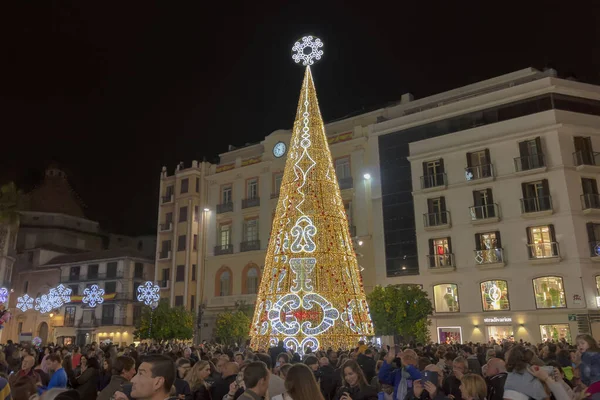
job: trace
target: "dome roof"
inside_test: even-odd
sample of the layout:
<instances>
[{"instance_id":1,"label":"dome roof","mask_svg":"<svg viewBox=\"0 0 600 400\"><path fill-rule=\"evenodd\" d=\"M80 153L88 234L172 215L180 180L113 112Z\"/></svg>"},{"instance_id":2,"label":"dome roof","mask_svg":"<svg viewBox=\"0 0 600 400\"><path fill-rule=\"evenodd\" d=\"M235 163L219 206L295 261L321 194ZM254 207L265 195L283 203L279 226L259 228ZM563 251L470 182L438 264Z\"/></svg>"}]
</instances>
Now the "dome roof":
<instances>
[{"instance_id":1,"label":"dome roof","mask_svg":"<svg viewBox=\"0 0 600 400\"><path fill-rule=\"evenodd\" d=\"M79 217L85 217L83 210L84 206L83 203L77 194L68 183L66 173L55 164L50 164L46 170L44 180L30 192L25 197L25 210L30 211L53 213L59 213Z\"/></svg>"}]
</instances>

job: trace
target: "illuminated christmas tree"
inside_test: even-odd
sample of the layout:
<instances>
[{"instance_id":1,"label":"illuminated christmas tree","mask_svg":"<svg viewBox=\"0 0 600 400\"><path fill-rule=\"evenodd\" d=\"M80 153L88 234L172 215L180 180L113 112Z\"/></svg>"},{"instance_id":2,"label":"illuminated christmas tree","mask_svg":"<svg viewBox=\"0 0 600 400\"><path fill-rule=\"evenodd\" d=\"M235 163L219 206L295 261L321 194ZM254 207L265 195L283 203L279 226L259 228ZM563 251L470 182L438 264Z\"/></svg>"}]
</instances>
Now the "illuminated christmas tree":
<instances>
[{"instance_id":1,"label":"illuminated christmas tree","mask_svg":"<svg viewBox=\"0 0 600 400\"><path fill-rule=\"evenodd\" d=\"M306 66L298 107L274 220L250 335L252 349L265 349L283 340L286 347L292 347L301 353L307 348L354 348L359 340L373 335L373 327L340 191L319 108L310 66L323 55L322 42L308 35L294 45L294 60Z\"/></svg>"}]
</instances>

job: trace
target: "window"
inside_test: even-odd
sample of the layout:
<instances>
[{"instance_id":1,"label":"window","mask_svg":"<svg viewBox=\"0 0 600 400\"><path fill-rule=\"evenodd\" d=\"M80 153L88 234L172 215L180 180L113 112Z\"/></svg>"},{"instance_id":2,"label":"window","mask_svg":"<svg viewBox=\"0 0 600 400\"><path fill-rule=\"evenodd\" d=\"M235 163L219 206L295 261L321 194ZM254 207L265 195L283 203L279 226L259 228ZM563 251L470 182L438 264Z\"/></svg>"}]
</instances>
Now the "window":
<instances>
[{"instance_id":1,"label":"window","mask_svg":"<svg viewBox=\"0 0 600 400\"><path fill-rule=\"evenodd\" d=\"M180 282L184 281L185 273L185 266L183 265L178 265L176 271L176 282Z\"/></svg>"},{"instance_id":2,"label":"window","mask_svg":"<svg viewBox=\"0 0 600 400\"><path fill-rule=\"evenodd\" d=\"M87 277L89 279L97 279L98 277L99 264L93 264L88 266L88 270Z\"/></svg>"},{"instance_id":3,"label":"window","mask_svg":"<svg viewBox=\"0 0 600 400\"><path fill-rule=\"evenodd\" d=\"M191 295L190 304L190 309L193 313L195 310L195 295Z\"/></svg>"},{"instance_id":4,"label":"window","mask_svg":"<svg viewBox=\"0 0 600 400\"><path fill-rule=\"evenodd\" d=\"M428 212L425 216L424 221L426 227L438 226L448 224L448 214L446 211L446 205L444 197L435 198L427 199Z\"/></svg>"},{"instance_id":5,"label":"window","mask_svg":"<svg viewBox=\"0 0 600 400\"><path fill-rule=\"evenodd\" d=\"M276 173L274 176L274 183L273 190L273 194L279 194L281 186L283 175L282 173Z\"/></svg>"},{"instance_id":6,"label":"window","mask_svg":"<svg viewBox=\"0 0 600 400\"><path fill-rule=\"evenodd\" d=\"M244 241L248 242L253 241L257 241L258 239L258 219L250 219L244 221Z\"/></svg>"},{"instance_id":7,"label":"window","mask_svg":"<svg viewBox=\"0 0 600 400\"><path fill-rule=\"evenodd\" d=\"M436 312L460 312L458 297L458 288L456 284L448 283L450 284L443 284L435 285L433 289L434 293L434 304Z\"/></svg>"},{"instance_id":8,"label":"window","mask_svg":"<svg viewBox=\"0 0 600 400\"><path fill-rule=\"evenodd\" d=\"M590 257L600 257L600 224L595 223L591 222L587 222L586 226L590 248Z\"/></svg>"},{"instance_id":9,"label":"window","mask_svg":"<svg viewBox=\"0 0 600 400\"><path fill-rule=\"evenodd\" d=\"M116 282L114 281L110 281L112 282L105 282L104 289L106 294L111 293L116 293Z\"/></svg>"},{"instance_id":10,"label":"window","mask_svg":"<svg viewBox=\"0 0 600 400\"><path fill-rule=\"evenodd\" d=\"M141 319L142 313L142 306L140 305L134 305L133 308L133 322L135 326Z\"/></svg>"},{"instance_id":11,"label":"window","mask_svg":"<svg viewBox=\"0 0 600 400\"><path fill-rule=\"evenodd\" d=\"M230 294L231 276L230 271L226 270L221 273L220 277L219 292L219 296L229 296Z\"/></svg>"},{"instance_id":12,"label":"window","mask_svg":"<svg viewBox=\"0 0 600 400\"><path fill-rule=\"evenodd\" d=\"M498 230L493 232L481 233L475 234L475 260L477 264L491 264L503 262L503 255L500 232Z\"/></svg>"},{"instance_id":13,"label":"window","mask_svg":"<svg viewBox=\"0 0 600 400\"><path fill-rule=\"evenodd\" d=\"M76 310L76 306L65 306L64 321L64 326L67 327L73 327L75 323Z\"/></svg>"},{"instance_id":14,"label":"window","mask_svg":"<svg viewBox=\"0 0 600 400\"><path fill-rule=\"evenodd\" d=\"M590 137L574 137L574 145L575 151L574 156L575 160L575 165L596 165L595 161L594 154Z\"/></svg>"},{"instance_id":15,"label":"window","mask_svg":"<svg viewBox=\"0 0 600 400\"><path fill-rule=\"evenodd\" d=\"M546 277L541 277L533 280L534 293L537 308L566 308L566 300L564 291L563 280L561 277L551 276Z\"/></svg>"},{"instance_id":16,"label":"window","mask_svg":"<svg viewBox=\"0 0 600 400\"><path fill-rule=\"evenodd\" d=\"M198 240L198 236L199 235L195 234L193 236L193 251L197 251Z\"/></svg>"},{"instance_id":17,"label":"window","mask_svg":"<svg viewBox=\"0 0 600 400\"><path fill-rule=\"evenodd\" d=\"M144 271L144 267L143 263L136 262L135 264L134 271L134 278L141 279L143 279Z\"/></svg>"},{"instance_id":18,"label":"window","mask_svg":"<svg viewBox=\"0 0 600 400\"><path fill-rule=\"evenodd\" d=\"M515 161L515 166L517 171L524 171L532 169L544 167L545 163L544 156L542 151L541 140L539 136L534 139L523 141L518 143L520 156Z\"/></svg>"},{"instance_id":19,"label":"window","mask_svg":"<svg viewBox=\"0 0 600 400\"><path fill-rule=\"evenodd\" d=\"M599 275L595 277L597 293L597 296L600 296L600 275Z\"/></svg>"},{"instance_id":20,"label":"window","mask_svg":"<svg viewBox=\"0 0 600 400\"><path fill-rule=\"evenodd\" d=\"M552 210L550 194L547 178L542 180L533 182L526 182L522 183L522 191L523 195L522 204L522 212L526 213Z\"/></svg>"},{"instance_id":21,"label":"window","mask_svg":"<svg viewBox=\"0 0 600 400\"><path fill-rule=\"evenodd\" d=\"M481 291L483 311L489 311L510 310L507 282L503 280L492 280L490 281L485 281L481 283Z\"/></svg>"},{"instance_id":22,"label":"window","mask_svg":"<svg viewBox=\"0 0 600 400\"><path fill-rule=\"evenodd\" d=\"M199 206L195 205L193 211L193 218L194 222L198 222L199 220Z\"/></svg>"},{"instance_id":23,"label":"window","mask_svg":"<svg viewBox=\"0 0 600 400\"><path fill-rule=\"evenodd\" d=\"M581 178L582 184L582 189L583 193L581 197L582 207L584 210L593 208L596 209L600 208L600 197L598 194L598 190L597 183L596 179L590 178Z\"/></svg>"},{"instance_id":24,"label":"window","mask_svg":"<svg viewBox=\"0 0 600 400\"><path fill-rule=\"evenodd\" d=\"M180 207L179 220L179 222L186 222L188 217L188 207L186 206L182 206L184 207Z\"/></svg>"},{"instance_id":25,"label":"window","mask_svg":"<svg viewBox=\"0 0 600 400\"><path fill-rule=\"evenodd\" d=\"M489 149L486 149L474 152L467 153L467 168L465 173L467 181L479 179L492 176L492 171L491 166Z\"/></svg>"},{"instance_id":26,"label":"window","mask_svg":"<svg viewBox=\"0 0 600 400\"><path fill-rule=\"evenodd\" d=\"M493 200L492 189L486 189L480 190L473 191L473 196L474 206L470 210L472 220L477 220L496 217L496 209Z\"/></svg>"},{"instance_id":27,"label":"window","mask_svg":"<svg viewBox=\"0 0 600 400\"><path fill-rule=\"evenodd\" d=\"M167 269L163 269L162 272L161 287L167 287L168 283L170 279L170 268L165 268Z\"/></svg>"},{"instance_id":28,"label":"window","mask_svg":"<svg viewBox=\"0 0 600 400\"><path fill-rule=\"evenodd\" d=\"M183 301L183 296L181 295L177 295L179 296L175 296L175 306L178 307L182 307L184 302Z\"/></svg>"},{"instance_id":29,"label":"window","mask_svg":"<svg viewBox=\"0 0 600 400\"><path fill-rule=\"evenodd\" d=\"M165 197L169 199L171 198L171 197L174 193L174 188L171 184L171 186L167 186L166 189Z\"/></svg>"},{"instance_id":30,"label":"window","mask_svg":"<svg viewBox=\"0 0 600 400\"><path fill-rule=\"evenodd\" d=\"M246 196L249 199L254 199L258 198L258 178L252 178L247 180L247 184L246 191L247 191Z\"/></svg>"},{"instance_id":31,"label":"window","mask_svg":"<svg viewBox=\"0 0 600 400\"><path fill-rule=\"evenodd\" d=\"M133 300L135 301L137 300L138 288L143 284L139 282L134 282L133 289L134 289L132 294L133 296Z\"/></svg>"},{"instance_id":32,"label":"window","mask_svg":"<svg viewBox=\"0 0 600 400\"><path fill-rule=\"evenodd\" d=\"M163 259L168 257L171 250L171 240L163 240L161 244L161 250L159 258L161 258Z\"/></svg>"},{"instance_id":33,"label":"window","mask_svg":"<svg viewBox=\"0 0 600 400\"><path fill-rule=\"evenodd\" d=\"M540 331L543 342L553 340L556 342L564 338L567 343L572 343L571 339L570 328L568 324L553 324L551 325L540 325Z\"/></svg>"},{"instance_id":34,"label":"window","mask_svg":"<svg viewBox=\"0 0 600 400\"><path fill-rule=\"evenodd\" d=\"M191 280L194 281L196 280L196 274L197 266L196 264L192 264L192 275Z\"/></svg>"},{"instance_id":35,"label":"window","mask_svg":"<svg viewBox=\"0 0 600 400\"><path fill-rule=\"evenodd\" d=\"M221 198L222 196L222 204L227 204L232 203L232 187L231 185L227 185L222 187Z\"/></svg>"},{"instance_id":36,"label":"window","mask_svg":"<svg viewBox=\"0 0 600 400\"><path fill-rule=\"evenodd\" d=\"M72 291L72 295L78 295L78 293L79 285L77 284L73 285L69 285L69 287Z\"/></svg>"},{"instance_id":37,"label":"window","mask_svg":"<svg viewBox=\"0 0 600 400\"><path fill-rule=\"evenodd\" d=\"M173 220L173 213L171 212L167 212L165 215L165 219L166 225L172 224Z\"/></svg>"},{"instance_id":38,"label":"window","mask_svg":"<svg viewBox=\"0 0 600 400\"><path fill-rule=\"evenodd\" d=\"M189 185L189 178L186 178L181 180L181 188L180 192L181 194L188 193Z\"/></svg>"},{"instance_id":39,"label":"window","mask_svg":"<svg viewBox=\"0 0 600 400\"><path fill-rule=\"evenodd\" d=\"M103 303L102 308L102 323L105 324L113 324L114 322L114 316L115 306L112 304L108 305Z\"/></svg>"},{"instance_id":40,"label":"window","mask_svg":"<svg viewBox=\"0 0 600 400\"><path fill-rule=\"evenodd\" d=\"M246 293L249 294L256 294L258 291L258 285L259 281L258 272L256 268L253 267L248 270L246 280Z\"/></svg>"},{"instance_id":41,"label":"window","mask_svg":"<svg viewBox=\"0 0 600 400\"><path fill-rule=\"evenodd\" d=\"M530 259L537 259L557 257L559 256L558 247L553 225L543 225L545 226L529 227L527 229L528 245Z\"/></svg>"},{"instance_id":42,"label":"window","mask_svg":"<svg viewBox=\"0 0 600 400\"><path fill-rule=\"evenodd\" d=\"M350 158L351 157L348 156L336 159L335 160L335 171L338 179L351 178L351 173Z\"/></svg>"},{"instance_id":43,"label":"window","mask_svg":"<svg viewBox=\"0 0 600 400\"><path fill-rule=\"evenodd\" d=\"M227 246L231 244L231 225L229 224L224 224L219 226L219 243L222 247Z\"/></svg>"},{"instance_id":44,"label":"window","mask_svg":"<svg viewBox=\"0 0 600 400\"><path fill-rule=\"evenodd\" d=\"M449 237L445 238L429 239L429 268L437 268L448 267L453 266L453 260L451 246L451 240Z\"/></svg>"},{"instance_id":45,"label":"window","mask_svg":"<svg viewBox=\"0 0 600 400\"><path fill-rule=\"evenodd\" d=\"M178 238L178 246L177 250L180 251L184 251L186 250L186 246L187 236L185 235L180 235Z\"/></svg>"},{"instance_id":46,"label":"window","mask_svg":"<svg viewBox=\"0 0 600 400\"><path fill-rule=\"evenodd\" d=\"M116 262L108 262L107 265L106 278L116 278L117 276L117 269L118 263Z\"/></svg>"},{"instance_id":47,"label":"window","mask_svg":"<svg viewBox=\"0 0 600 400\"><path fill-rule=\"evenodd\" d=\"M195 189L196 193L199 193L200 189L200 178L196 177L195 180Z\"/></svg>"},{"instance_id":48,"label":"window","mask_svg":"<svg viewBox=\"0 0 600 400\"><path fill-rule=\"evenodd\" d=\"M80 271L80 267L78 266L76 267L71 267L70 269L69 280L72 281L79 281Z\"/></svg>"}]
</instances>

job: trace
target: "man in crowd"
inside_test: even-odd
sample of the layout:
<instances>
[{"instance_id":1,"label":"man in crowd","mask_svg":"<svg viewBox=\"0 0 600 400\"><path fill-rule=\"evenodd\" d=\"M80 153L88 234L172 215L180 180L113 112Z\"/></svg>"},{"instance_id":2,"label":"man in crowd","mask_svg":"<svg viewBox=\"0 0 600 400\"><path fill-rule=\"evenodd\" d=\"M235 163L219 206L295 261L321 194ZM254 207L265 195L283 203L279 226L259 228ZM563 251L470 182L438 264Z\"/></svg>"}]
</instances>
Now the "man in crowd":
<instances>
[{"instance_id":1,"label":"man in crowd","mask_svg":"<svg viewBox=\"0 0 600 400\"><path fill-rule=\"evenodd\" d=\"M126 356L120 356L113 362L111 379L109 383L99 394L97 400L110 400L111 396L122 388L122 385L127 384L133 377L136 373L135 366L135 361L133 358Z\"/></svg>"},{"instance_id":2,"label":"man in crowd","mask_svg":"<svg viewBox=\"0 0 600 400\"><path fill-rule=\"evenodd\" d=\"M177 398L180 400L191 400L192 396L189 384L185 379L191 368L191 363L189 359L185 358L179 358L176 362L177 372L177 376L174 383L176 391Z\"/></svg>"},{"instance_id":3,"label":"man in crowd","mask_svg":"<svg viewBox=\"0 0 600 400\"><path fill-rule=\"evenodd\" d=\"M145 357L139 367L138 372L131 380L132 384L131 398L138 400L175 400L175 398L169 396L172 387L176 376L175 365L171 358L167 356L158 354L153 354ZM123 392L117 391L115 394L115 400L128 400L128 398Z\"/></svg>"},{"instance_id":4,"label":"man in crowd","mask_svg":"<svg viewBox=\"0 0 600 400\"><path fill-rule=\"evenodd\" d=\"M272 365L271 361L272 361L271 357L267 354L263 353L257 353L256 358L265 364L267 367L270 377L268 381L269 385L268 390L269 388L269 395L272 397L282 394L285 392L284 380L278 376L272 374Z\"/></svg>"},{"instance_id":5,"label":"man in crowd","mask_svg":"<svg viewBox=\"0 0 600 400\"><path fill-rule=\"evenodd\" d=\"M42 386L40 375L33 370L35 364L35 360L33 356L29 355L25 355L21 363L21 369L17 372L10 375L9 379L9 383L12 387L19 378L23 377L27 377L37 386Z\"/></svg>"},{"instance_id":6,"label":"man in crowd","mask_svg":"<svg viewBox=\"0 0 600 400\"><path fill-rule=\"evenodd\" d=\"M491 358L485 366L484 364L484 374L487 385L487 400L502 400L504 395L504 386L507 376L507 372L505 363L502 359L496 358Z\"/></svg>"},{"instance_id":7,"label":"man in crowd","mask_svg":"<svg viewBox=\"0 0 600 400\"><path fill-rule=\"evenodd\" d=\"M40 389L43 391L54 388L66 388L67 384L67 377L66 373L62 367L62 360L60 355L56 353L47 356L46 361L48 369L52 372L52 375L49 383L47 387Z\"/></svg>"},{"instance_id":8,"label":"man in crowd","mask_svg":"<svg viewBox=\"0 0 600 400\"><path fill-rule=\"evenodd\" d=\"M269 381L273 376L270 372L268 366L261 361L256 361L248 364L244 371L244 382L247 389L244 392L238 399L243 400L263 400L265 397L269 389ZM265 354L266 357L271 358L271 357ZM271 396L270 391L269 394Z\"/></svg>"},{"instance_id":9,"label":"man in crowd","mask_svg":"<svg viewBox=\"0 0 600 400\"><path fill-rule=\"evenodd\" d=\"M394 399L404 399L408 394L412 394L412 389L414 380L421 379L421 374L417 367L418 357L415 351L409 349L395 354L394 349L391 349L386 356L379 372L378 376L381 383L394 386ZM401 359L402 368L393 368L392 364L397 357Z\"/></svg>"},{"instance_id":10,"label":"man in crowd","mask_svg":"<svg viewBox=\"0 0 600 400\"><path fill-rule=\"evenodd\" d=\"M211 394L211 398L215 400L222 400L225 395L229 393L230 386L236 379L237 375L239 371L239 367L237 363L233 362L225 362L221 369L221 377L215 381L214 385L210 387Z\"/></svg>"},{"instance_id":11,"label":"man in crowd","mask_svg":"<svg viewBox=\"0 0 600 400\"><path fill-rule=\"evenodd\" d=\"M367 382L371 382L372 378L376 375L376 363L373 357L373 349L367 348L364 353L358 354L357 361L363 372L367 380Z\"/></svg>"}]
</instances>

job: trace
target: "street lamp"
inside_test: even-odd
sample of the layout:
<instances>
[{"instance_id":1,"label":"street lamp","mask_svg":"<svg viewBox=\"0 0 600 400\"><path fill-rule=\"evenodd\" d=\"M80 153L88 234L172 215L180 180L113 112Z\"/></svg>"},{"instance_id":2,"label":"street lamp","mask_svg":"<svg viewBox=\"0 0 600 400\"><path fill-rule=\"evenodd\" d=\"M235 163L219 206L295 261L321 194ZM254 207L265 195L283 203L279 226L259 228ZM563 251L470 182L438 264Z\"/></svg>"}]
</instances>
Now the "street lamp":
<instances>
[{"instance_id":1,"label":"street lamp","mask_svg":"<svg viewBox=\"0 0 600 400\"><path fill-rule=\"evenodd\" d=\"M363 176L365 180L369 180L371 179L371 175L369 173L365 173Z\"/></svg>"}]
</instances>

